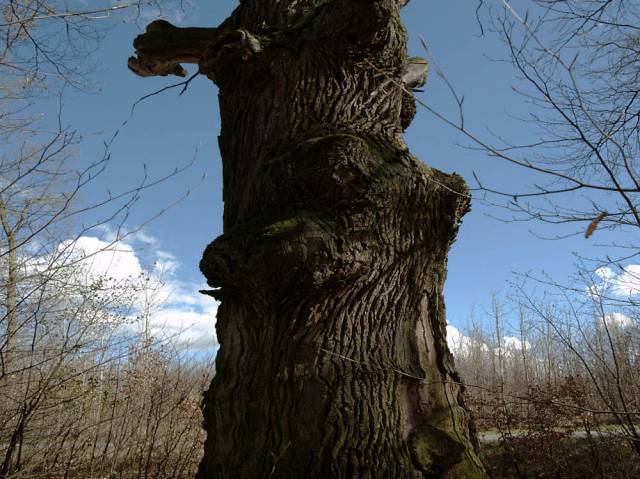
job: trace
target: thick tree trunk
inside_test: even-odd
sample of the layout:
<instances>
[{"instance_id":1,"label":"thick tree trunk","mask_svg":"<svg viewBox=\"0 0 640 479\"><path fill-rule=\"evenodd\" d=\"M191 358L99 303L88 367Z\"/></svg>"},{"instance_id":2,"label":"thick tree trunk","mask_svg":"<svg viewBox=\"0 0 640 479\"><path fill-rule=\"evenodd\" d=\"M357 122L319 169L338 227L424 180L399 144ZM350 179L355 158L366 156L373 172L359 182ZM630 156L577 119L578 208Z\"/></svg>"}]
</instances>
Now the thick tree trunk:
<instances>
[{"instance_id":1,"label":"thick tree trunk","mask_svg":"<svg viewBox=\"0 0 640 479\"><path fill-rule=\"evenodd\" d=\"M400 0L246 0L218 29L179 29L157 21L135 43L138 56L130 59L130 67L140 75L183 73L179 62L191 61L219 85L222 122L220 141L224 170L224 234L207 247L200 266L220 303L216 325L220 347L216 362L216 375L204 401L205 426L208 436L198 478L352 478L485 477L476 455L475 436L445 337L445 313L442 294L447 254L469 200L464 180L429 168L410 155L402 136L402 126L411 121L413 100L401 85L408 68L405 33L399 17Z\"/></svg>"}]
</instances>

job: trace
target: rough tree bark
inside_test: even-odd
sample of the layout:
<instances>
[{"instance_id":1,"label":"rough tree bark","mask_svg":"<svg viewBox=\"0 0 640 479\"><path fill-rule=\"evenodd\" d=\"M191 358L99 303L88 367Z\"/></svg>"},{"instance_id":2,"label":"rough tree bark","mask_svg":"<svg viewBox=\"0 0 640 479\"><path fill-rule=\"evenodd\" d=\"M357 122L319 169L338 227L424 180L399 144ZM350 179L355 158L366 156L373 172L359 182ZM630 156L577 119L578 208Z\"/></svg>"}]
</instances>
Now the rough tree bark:
<instances>
[{"instance_id":1,"label":"rough tree bark","mask_svg":"<svg viewBox=\"0 0 640 479\"><path fill-rule=\"evenodd\" d=\"M198 63L199 71L218 84L222 126L219 142L224 166L224 234L207 247L200 266L220 304L216 328L220 345L216 363L216 375L204 400L205 426L208 436L198 478L412 478L425 477L473 478L486 476L476 454L475 435L445 338L445 314L442 293L448 251L469 203L464 180L429 168L410 155L402 135L415 113L413 98L402 85L409 69L405 32L398 12L405 0L245 0L219 28L177 28L163 21L154 21L134 43L137 56L130 58L129 67L140 75L186 74L180 63Z\"/></svg>"}]
</instances>

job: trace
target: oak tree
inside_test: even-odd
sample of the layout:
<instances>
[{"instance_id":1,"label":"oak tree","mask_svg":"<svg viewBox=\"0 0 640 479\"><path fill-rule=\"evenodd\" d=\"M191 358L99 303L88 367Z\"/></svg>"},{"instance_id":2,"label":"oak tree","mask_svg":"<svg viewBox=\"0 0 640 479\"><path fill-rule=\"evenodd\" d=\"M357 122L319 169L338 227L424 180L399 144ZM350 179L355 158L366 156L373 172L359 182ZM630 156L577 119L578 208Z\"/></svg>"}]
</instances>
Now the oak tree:
<instances>
[{"instance_id":1,"label":"oak tree","mask_svg":"<svg viewBox=\"0 0 640 479\"><path fill-rule=\"evenodd\" d=\"M218 86L222 126L219 141L223 164L224 233L206 248L200 267L220 304L217 318L218 350L215 378L204 400L205 426L208 436L198 478L322 478L335 477L406 478L429 477L468 478L486 476L477 456L474 429L446 341L443 284L446 274L447 254L470 202L467 187L461 177L431 169L411 155L402 135L416 112L411 90L424 82L425 61L409 59L400 10L407 0L244 0L218 28L178 28L163 20L153 22L134 42L136 56L129 58L129 67L140 76L188 74L180 64L191 63Z\"/></svg>"}]
</instances>

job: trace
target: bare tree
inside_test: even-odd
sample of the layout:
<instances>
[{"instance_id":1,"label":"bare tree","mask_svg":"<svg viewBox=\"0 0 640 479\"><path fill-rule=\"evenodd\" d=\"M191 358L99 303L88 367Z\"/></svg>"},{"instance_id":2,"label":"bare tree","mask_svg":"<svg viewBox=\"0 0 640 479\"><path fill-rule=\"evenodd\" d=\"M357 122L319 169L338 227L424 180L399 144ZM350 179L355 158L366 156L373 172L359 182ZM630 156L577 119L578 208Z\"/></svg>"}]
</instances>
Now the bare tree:
<instances>
[{"instance_id":1,"label":"bare tree","mask_svg":"<svg viewBox=\"0 0 640 479\"><path fill-rule=\"evenodd\" d=\"M457 364L468 388L469 403L476 415L484 444L483 452L488 466L498 477L580 477L587 471L597 470L601 477L634 477L640 469L640 457L637 453L637 425L640 418L638 378L639 326L636 307L622 308L618 301L612 301L606 287L593 278L583 288L572 290L563 285L549 283L543 292L537 293L525 284L517 284L517 293L507 300L494 301L494 307L485 314L490 323L483 327L478 321L453 348ZM593 290L590 295L583 294L587 286Z\"/></svg>"},{"instance_id":2,"label":"bare tree","mask_svg":"<svg viewBox=\"0 0 640 479\"><path fill-rule=\"evenodd\" d=\"M157 2L138 1L111 7L111 2L97 2L89 8L79 2L10 0L0 2L0 103L2 110L0 125L0 381L0 477L103 477L118 470L119 477L190 477L195 472L202 440L199 430L199 392L210 373L206 362L199 364L174 352L147 334L142 342L123 329L138 314L140 290L152 287L146 278L112 279L106 271L96 275L91 259L115 250L133 229L124 230L129 212L144 190L168 178L151 179L144 170L138 183L119 192L107 193L93 203L82 202L80 196L89 189L109 164L111 143L107 142L104 155L78 163L73 160L81 136L65 124L62 106L66 88L92 90L90 55L110 27L108 16L124 10L136 14ZM106 224L116 232L114 240L89 253L82 248L82 240ZM60 107L51 120L40 116L37 104L58 99ZM135 380L144 377L144 390Z\"/></svg>"},{"instance_id":3,"label":"bare tree","mask_svg":"<svg viewBox=\"0 0 640 479\"><path fill-rule=\"evenodd\" d=\"M504 135L487 137L478 131L472 131L464 120L464 97L456 91L451 81L434 60L432 69L445 81L457 103L459 116L454 118L421 103L438 117L461 132L474 146L489 155L531 171L537 177L532 185L507 191L494 187L479 174L477 191L484 192L491 201L511 211L515 220L536 220L553 224L583 224L577 229L588 238L598 229L625 231L639 225L638 204L639 182L637 157L638 145L638 36L640 5L634 0L534 0L524 12L505 0L479 1L479 11L488 14L480 20L500 36L507 48L508 58L518 74L518 81L513 86L529 106L528 116L522 119L526 131L532 132L533 139L525 143L510 142ZM633 256L634 252L628 252L622 257Z\"/></svg>"}]
</instances>

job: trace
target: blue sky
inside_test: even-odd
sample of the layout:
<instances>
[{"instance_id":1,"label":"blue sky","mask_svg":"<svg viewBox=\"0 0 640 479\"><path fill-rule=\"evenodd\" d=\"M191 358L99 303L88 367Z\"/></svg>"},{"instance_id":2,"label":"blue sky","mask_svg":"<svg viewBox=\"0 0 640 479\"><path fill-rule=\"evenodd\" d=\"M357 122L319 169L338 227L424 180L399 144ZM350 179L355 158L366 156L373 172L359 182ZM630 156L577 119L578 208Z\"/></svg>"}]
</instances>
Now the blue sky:
<instances>
[{"instance_id":1,"label":"blue sky","mask_svg":"<svg viewBox=\"0 0 640 479\"><path fill-rule=\"evenodd\" d=\"M189 191L191 195L144 227L144 234L135 238L137 246L147 244L150 258L155 250L172 257L174 280L180 293L203 284L197 263L205 246L221 233L222 203L220 155L217 146L219 123L216 87L205 78L197 78L182 97L176 89L151 98L139 105L114 142L110 167L86 194L88 202L106 192L131 187L142 177L145 163L152 177L162 176L196 158L195 164L185 172L146 192L126 222L133 229ZM492 60L504 56L504 50L495 35L481 36L475 15L476 0L458 2L413 0L403 11L410 38L410 55L424 55L419 36L424 36L437 60L465 99L467 124L489 138L489 129L509 138L522 139L531 135L530 126L513 120L512 116L525 114L527 106L510 88L516 80L510 65ZM466 217L450 256L448 280L445 291L449 322L463 327L472 307L488 305L492 293L506 291L513 272L546 272L561 280L571 274L575 260L574 251L587 256L593 253L594 240L586 241L581 236L561 241L543 241L531 234L530 229L541 235L563 234L569 230L526 223L504 223L489 217L503 213L474 200L472 211ZM96 75L101 91L91 95L68 92L65 107L65 120L85 135L77 161L88 162L102 154L102 143L129 117L132 104L142 96L175 82L169 78L139 79L126 69L126 58L133 53L131 42L140 30L130 18L116 17L117 24L107 37L98 53L99 69ZM429 165L445 171L461 173L471 184L474 170L486 183L496 187L523 190L532 179L528 173L465 147L463 137L421 108L406 136L412 152ZM229 14L236 2L193 0L184 13L170 8L163 13L178 25L215 26ZM447 114L455 115L455 104L442 82L432 75L421 98L431 106ZM139 20L143 27L151 17Z\"/></svg>"}]
</instances>

